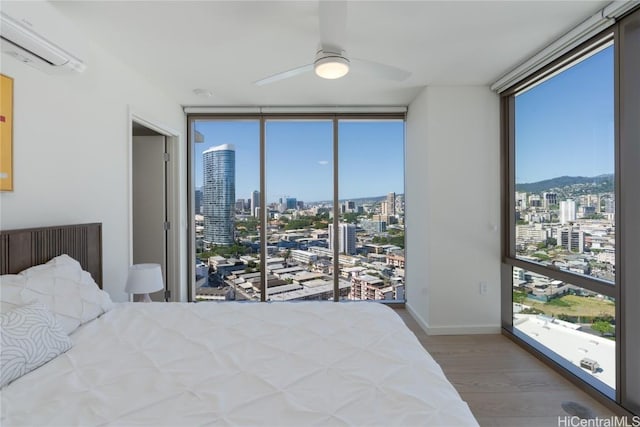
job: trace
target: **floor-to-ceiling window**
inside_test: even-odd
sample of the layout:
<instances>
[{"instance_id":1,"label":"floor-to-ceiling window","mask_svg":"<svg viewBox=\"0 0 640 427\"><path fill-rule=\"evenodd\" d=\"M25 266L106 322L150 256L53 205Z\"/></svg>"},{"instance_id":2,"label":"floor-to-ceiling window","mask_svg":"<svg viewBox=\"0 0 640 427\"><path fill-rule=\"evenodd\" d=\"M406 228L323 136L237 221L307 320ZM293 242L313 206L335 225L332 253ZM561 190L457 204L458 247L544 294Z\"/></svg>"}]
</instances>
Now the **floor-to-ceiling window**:
<instances>
[{"instance_id":1,"label":"floor-to-ceiling window","mask_svg":"<svg viewBox=\"0 0 640 427\"><path fill-rule=\"evenodd\" d=\"M260 265L259 236L260 190L260 120L196 119L191 122L192 136L192 170L193 187L191 191L193 198L194 239L192 243L195 262L194 300L251 300L260 293L259 269ZM239 272L246 273L244 282L235 280Z\"/></svg>"},{"instance_id":2,"label":"floor-to-ceiling window","mask_svg":"<svg viewBox=\"0 0 640 427\"><path fill-rule=\"evenodd\" d=\"M265 145L266 151L265 176L267 207L266 216L267 226L268 282L266 299L272 301L286 301L306 299L329 299L333 293L332 271L325 267L330 263L319 250L327 249L328 224L333 212L333 123L331 119L267 119L265 123Z\"/></svg>"},{"instance_id":3,"label":"floor-to-ceiling window","mask_svg":"<svg viewBox=\"0 0 640 427\"><path fill-rule=\"evenodd\" d=\"M405 243L404 230L404 121L394 121L339 120L339 182L340 216L339 233L341 246L339 259L340 277L350 284L349 293L342 296L346 299L392 300L404 300Z\"/></svg>"},{"instance_id":4,"label":"floor-to-ceiling window","mask_svg":"<svg viewBox=\"0 0 640 427\"><path fill-rule=\"evenodd\" d=\"M516 84L502 94L504 158L503 215L504 219L503 272L503 302L503 323L505 330L606 396L631 409L638 408L638 335L630 335L630 330L639 323L634 308L638 302L627 298L637 294L637 248L629 242L638 238L637 182L638 178L638 128L637 75L638 17L627 17L627 28L636 29L632 36L622 37L622 23L573 50L538 72Z\"/></svg>"},{"instance_id":5,"label":"floor-to-ceiling window","mask_svg":"<svg viewBox=\"0 0 640 427\"><path fill-rule=\"evenodd\" d=\"M240 300L263 301L320 300L381 300L389 302L404 302L404 114L333 115L258 115L234 117L227 116L193 115L189 117L191 189L194 224L191 243L195 269L191 291L193 300Z\"/></svg>"},{"instance_id":6,"label":"floor-to-ceiling window","mask_svg":"<svg viewBox=\"0 0 640 427\"><path fill-rule=\"evenodd\" d=\"M528 269L522 264L514 265L512 285L514 293L513 316L514 328L568 360L608 388L615 389L615 255L616 227L615 216L614 81L613 40L608 38L602 45L594 46L593 50L569 63L547 78L527 86L514 94L514 163L515 185L513 213L515 219L511 233L515 238L514 256L517 260L533 265ZM557 270L568 274L554 277Z\"/></svg>"}]
</instances>

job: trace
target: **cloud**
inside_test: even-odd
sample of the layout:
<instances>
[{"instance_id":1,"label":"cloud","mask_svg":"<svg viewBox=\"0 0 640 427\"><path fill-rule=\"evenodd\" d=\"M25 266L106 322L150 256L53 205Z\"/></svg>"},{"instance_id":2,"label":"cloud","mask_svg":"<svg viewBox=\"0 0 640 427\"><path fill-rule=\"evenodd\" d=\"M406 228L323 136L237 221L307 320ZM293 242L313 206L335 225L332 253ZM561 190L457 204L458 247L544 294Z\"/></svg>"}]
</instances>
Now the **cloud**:
<instances>
[{"instance_id":1,"label":"cloud","mask_svg":"<svg viewBox=\"0 0 640 427\"><path fill-rule=\"evenodd\" d=\"M320 165L324 165L322 166L329 164L329 161L325 160L320 160L317 163Z\"/></svg>"}]
</instances>

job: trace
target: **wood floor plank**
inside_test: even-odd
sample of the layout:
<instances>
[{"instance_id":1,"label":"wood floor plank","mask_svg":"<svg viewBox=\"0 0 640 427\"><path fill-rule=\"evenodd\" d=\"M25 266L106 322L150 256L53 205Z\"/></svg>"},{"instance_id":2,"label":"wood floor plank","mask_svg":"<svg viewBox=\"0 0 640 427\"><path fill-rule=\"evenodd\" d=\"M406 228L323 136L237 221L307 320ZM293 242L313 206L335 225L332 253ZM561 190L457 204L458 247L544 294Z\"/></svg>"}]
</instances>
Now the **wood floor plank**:
<instances>
[{"instance_id":1,"label":"wood floor plank","mask_svg":"<svg viewBox=\"0 0 640 427\"><path fill-rule=\"evenodd\" d=\"M502 335L474 335L428 336L405 308L395 310L414 333L418 340L442 368L447 377L468 404L481 426L511 427L548 426L558 426L558 417L569 416L561 407L563 401L573 401L588 407L599 417L606 418L615 416L611 411L532 355Z\"/></svg>"},{"instance_id":2,"label":"wood floor plank","mask_svg":"<svg viewBox=\"0 0 640 427\"><path fill-rule=\"evenodd\" d=\"M462 398L466 400L475 416L480 417L510 417L563 416L567 415L560 404L566 401L573 401L589 408L598 416L605 417L613 415L605 408L578 390L568 390L564 391L542 391L511 393L497 393L483 392L461 393Z\"/></svg>"},{"instance_id":3,"label":"wood floor plank","mask_svg":"<svg viewBox=\"0 0 640 427\"><path fill-rule=\"evenodd\" d=\"M498 371L484 372L462 372L456 371L447 373L447 377L460 393L471 392L510 392L533 391L569 390L573 388L573 385L564 380L557 374L541 369L522 372L502 372Z\"/></svg>"}]
</instances>

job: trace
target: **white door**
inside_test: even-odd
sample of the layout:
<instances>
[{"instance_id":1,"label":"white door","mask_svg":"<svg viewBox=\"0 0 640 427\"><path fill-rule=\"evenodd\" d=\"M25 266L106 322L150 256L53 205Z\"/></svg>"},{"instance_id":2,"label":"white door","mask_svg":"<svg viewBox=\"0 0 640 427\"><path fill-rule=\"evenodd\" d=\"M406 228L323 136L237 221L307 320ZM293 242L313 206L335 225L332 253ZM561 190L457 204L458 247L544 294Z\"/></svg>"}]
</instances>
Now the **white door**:
<instances>
[{"instance_id":1,"label":"white door","mask_svg":"<svg viewBox=\"0 0 640 427\"><path fill-rule=\"evenodd\" d=\"M163 277L166 290L167 286L166 260L167 232L165 226L167 216L166 197L166 163L165 159L166 145L165 136L134 136L132 144L132 181L133 199L133 264L146 263L156 263L162 266ZM164 290L151 294L151 298L155 301L165 301Z\"/></svg>"}]
</instances>

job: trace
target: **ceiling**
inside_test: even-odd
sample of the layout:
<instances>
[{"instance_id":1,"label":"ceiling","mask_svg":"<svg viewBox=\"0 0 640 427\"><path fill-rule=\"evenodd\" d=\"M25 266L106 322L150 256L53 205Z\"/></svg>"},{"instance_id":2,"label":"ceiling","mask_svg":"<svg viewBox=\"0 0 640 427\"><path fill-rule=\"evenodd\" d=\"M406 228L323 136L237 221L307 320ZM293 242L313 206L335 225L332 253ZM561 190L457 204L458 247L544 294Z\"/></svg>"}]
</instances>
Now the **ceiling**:
<instances>
[{"instance_id":1,"label":"ceiling","mask_svg":"<svg viewBox=\"0 0 640 427\"><path fill-rule=\"evenodd\" d=\"M359 73L354 68L344 79L324 81L312 72L263 86L252 83L270 75L312 62L320 40L317 1L82 1L54 2L55 6L91 38L162 88L182 105L238 106L345 105L408 105L425 85L489 85L514 66L523 61L606 5L606 1L349 1L347 5L346 36L342 46L349 55L399 67L413 74L403 82L389 81ZM193 89L206 89L212 96L195 95Z\"/></svg>"}]
</instances>

